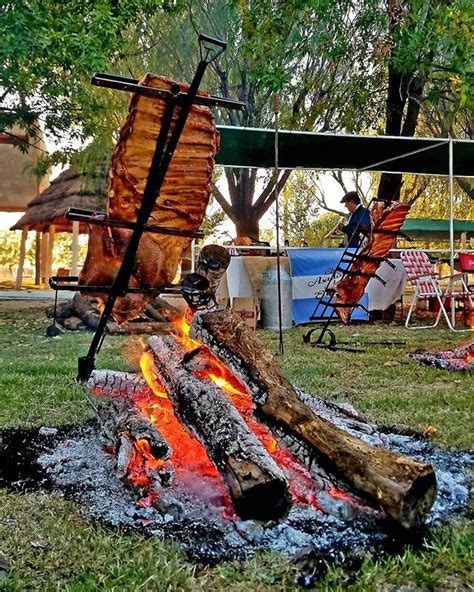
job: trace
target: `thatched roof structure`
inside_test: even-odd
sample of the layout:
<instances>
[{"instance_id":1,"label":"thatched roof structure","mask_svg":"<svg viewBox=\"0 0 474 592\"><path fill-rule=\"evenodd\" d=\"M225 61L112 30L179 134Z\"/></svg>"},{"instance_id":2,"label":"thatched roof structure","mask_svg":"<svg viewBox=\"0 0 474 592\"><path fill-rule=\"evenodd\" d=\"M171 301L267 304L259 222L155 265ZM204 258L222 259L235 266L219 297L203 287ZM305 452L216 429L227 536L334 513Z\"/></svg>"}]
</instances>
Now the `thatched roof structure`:
<instances>
[{"instance_id":1,"label":"thatched roof structure","mask_svg":"<svg viewBox=\"0 0 474 592\"><path fill-rule=\"evenodd\" d=\"M83 175L76 169L72 167L62 173L52 181L49 187L29 202L26 212L10 230L29 230L46 231L50 225L54 225L56 232L72 232L72 221L65 218L66 211L72 207L104 212L106 208L106 167L97 167L95 174L90 177ZM85 224L80 228L80 232L87 232L87 228Z\"/></svg>"}]
</instances>

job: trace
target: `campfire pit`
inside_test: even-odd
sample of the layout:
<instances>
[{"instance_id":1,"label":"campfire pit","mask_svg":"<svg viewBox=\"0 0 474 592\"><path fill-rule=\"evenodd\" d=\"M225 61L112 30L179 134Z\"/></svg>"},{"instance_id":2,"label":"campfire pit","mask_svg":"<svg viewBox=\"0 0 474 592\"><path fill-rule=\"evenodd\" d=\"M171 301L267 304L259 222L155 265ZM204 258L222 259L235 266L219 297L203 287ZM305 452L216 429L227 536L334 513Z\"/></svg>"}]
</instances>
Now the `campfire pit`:
<instances>
[{"instance_id":1,"label":"campfire pit","mask_svg":"<svg viewBox=\"0 0 474 592\"><path fill-rule=\"evenodd\" d=\"M321 454L282 422L267 421L264 411L272 395L263 379L255 391L257 369L247 365L247 387L204 346L187 335L188 326L184 321L179 336L154 336L144 343L140 361L141 373L95 370L89 379L89 388L96 394L97 418L82 426L24 431L7 430L0 434L0 485L17 490L55 488L76 501L81 515L150 535L178 540L193 559L210 562L251 556L258 550L277 550L289 555L309 553L329 561L358 557L365 549L379 553L423 536L424 528L406 529L406 520L414 517L410 511L390 514L381 502L361 489L358 483L339 470L337 463L321 462ZM426 517L426 525L465 511L469 500L467 466L474 458L467 452L437 449L420 436L381 428L364 420L354 409L330 403L292 387L279 374L271 355L248 342L275 378L275 384L282 385L309 411L334 434L357 442L361 450L381 449L383 458L407 459L410 467L432 467L439 485L433 508L416 512L416 526ZM198 314L193 321L193 332L207 320ZM400 473L400 492L406 489L406 476ZM201 315L220 315L217 310Z\"/></svg>"}]
</instances>

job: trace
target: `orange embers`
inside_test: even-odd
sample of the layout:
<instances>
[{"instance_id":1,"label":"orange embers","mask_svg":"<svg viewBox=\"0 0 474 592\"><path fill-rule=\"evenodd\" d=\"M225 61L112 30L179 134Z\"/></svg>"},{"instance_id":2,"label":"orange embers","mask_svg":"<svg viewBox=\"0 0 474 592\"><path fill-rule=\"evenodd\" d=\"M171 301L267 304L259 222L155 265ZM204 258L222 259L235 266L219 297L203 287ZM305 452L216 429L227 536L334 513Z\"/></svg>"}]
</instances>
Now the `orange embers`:
<instances>
[{"instance_id":1,"label":"orange embers","mask_svg":"<svg viewBox=\"0 0 474 592\"><path fill-rule=\"evenodd\" d=\"M354 508L363 508L363 507L360 501L348 493L336 488L332 487L327 489L327 494L334 499L339 500L346 503L351 505Z\"/></svg>"},{"instance_id":2,"label":"orange embers","mask_svg":"<svg viewBox=\"0 0 474 592\"><path fill-rule=\"evenodd\" d=\"M127 468L127 479L132 483L139 487L147 487L150 483L151 480L148 473L147 468L154 470L159 470L164 466L165 461L157 459L151 454L148 440L144 439L139 439L134 442L134 447L135 449Z\"/></svg>"}]
</instances>

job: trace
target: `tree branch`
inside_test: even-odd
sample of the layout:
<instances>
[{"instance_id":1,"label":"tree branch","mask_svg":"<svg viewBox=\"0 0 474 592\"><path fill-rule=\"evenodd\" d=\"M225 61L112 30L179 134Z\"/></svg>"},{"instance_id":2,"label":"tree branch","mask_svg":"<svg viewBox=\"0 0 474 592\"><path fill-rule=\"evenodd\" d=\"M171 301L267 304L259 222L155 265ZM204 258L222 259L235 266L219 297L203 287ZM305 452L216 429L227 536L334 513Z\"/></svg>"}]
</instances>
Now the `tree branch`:
<instances>
[{"instance_id":1,"label":"tree branch","mask_svg":"<svg viewBox=\"0 0 474 592\"><path fill-rule=\"evenodd\" d=\"M212 190L212 194L216 200L219 205L228 217L235 223L235 214L231 206L217 186L212 182L211 185Z\"/></svg>"}]
</instances>

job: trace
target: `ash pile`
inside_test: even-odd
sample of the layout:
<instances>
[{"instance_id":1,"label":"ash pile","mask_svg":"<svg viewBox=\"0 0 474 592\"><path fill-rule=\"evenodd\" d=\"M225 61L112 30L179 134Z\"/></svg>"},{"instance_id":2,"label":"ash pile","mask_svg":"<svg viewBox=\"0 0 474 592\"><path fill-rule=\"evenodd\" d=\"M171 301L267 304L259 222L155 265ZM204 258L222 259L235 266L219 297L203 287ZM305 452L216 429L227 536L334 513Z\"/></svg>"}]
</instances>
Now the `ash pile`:
<instances>
[{"instance_id":1,"label":"ash pile","mask_svg":"<svg viewBox=\"0 0 474 592\"><path fill-rule=\"evenodd\" d=\"M438 369L453 371L459 371L463 372L474 371L474 342L464 347L456 348L452 350L447 350L435 352L423 350L419 350L409 353L408 357L418 360L423 365L431 366Z\"/></svg>"},{"instance_id":2,"label":"ash pile","mask_svg":"<svg viewBox=\"0 0 474 592\"><path fill-rule=\"evenodd\" d=\"M330 562L349 562L367 551L379 553L401 551L405 543L414 544L425 536L431 525L448 521L467 512L469 500L469 483L468 468L474 459L470 452L439 449L421 437L370 426L362 438L430 463L434 467L438 484L437 498L423 528L407 531L398 528L379 511L349 492L346 484L336 480L320 468L320 488L312 501L293 503L286 517L277 521L241 520L229 507L222 492L216 491L209 477L185 471L162 491L162 497L157 504L148 496L142 497L118 476L116 456L104 448L102 429L96 420L83 425L64 428L47 428L21 433L11 430L3 432L0 456L10 461L1 463L0 485L13 490L52 489L75 501L79 513L86 519L97 519L107 525L179 542L190 558L197 561L213 563L224 560L250 557L260 550L273 550L289 555L313 554Z\"/></svg>"}]
</instances>

